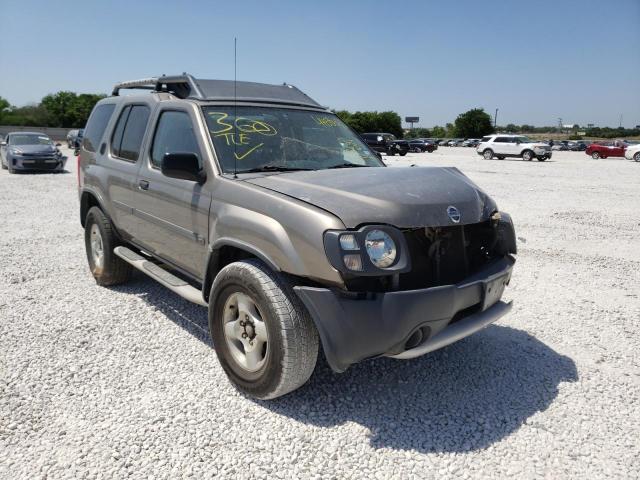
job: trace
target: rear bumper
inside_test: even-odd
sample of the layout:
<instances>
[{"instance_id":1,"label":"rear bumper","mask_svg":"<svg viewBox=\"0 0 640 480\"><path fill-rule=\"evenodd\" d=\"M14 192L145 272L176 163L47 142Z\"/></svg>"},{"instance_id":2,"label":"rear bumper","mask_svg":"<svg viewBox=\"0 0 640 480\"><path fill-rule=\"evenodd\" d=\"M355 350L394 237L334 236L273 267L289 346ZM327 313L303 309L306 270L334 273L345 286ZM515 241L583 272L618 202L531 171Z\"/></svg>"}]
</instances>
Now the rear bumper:
<instances>
[{"instance_id":1,"label":"rear bumper","mask_svg":"<svg viewBox=\"0 0 640 480\"><path fill-rule=\"evenodd\" d=\"M509 282L515 260L510 256L505 256L474 275L457 284L410 291L362 294L351 297L329 289L310 287L294 287L296 292L309 311L317 327L328 363L336 372L342 372L351 365L364 359L384 355L400 358L414 358L452 343L473 333L496 320L508 312L512 305L500 301L505 285Z\"/></svg>"}]
</instances>

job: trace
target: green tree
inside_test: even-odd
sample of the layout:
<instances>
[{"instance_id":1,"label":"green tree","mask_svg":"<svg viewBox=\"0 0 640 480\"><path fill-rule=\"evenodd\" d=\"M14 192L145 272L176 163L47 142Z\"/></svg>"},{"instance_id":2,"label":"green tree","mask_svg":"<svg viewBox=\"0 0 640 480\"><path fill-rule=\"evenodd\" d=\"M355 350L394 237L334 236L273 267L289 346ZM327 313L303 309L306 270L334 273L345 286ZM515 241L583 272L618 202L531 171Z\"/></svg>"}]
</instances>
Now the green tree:
<instances>
[{"instance_id":1,"label":"green tree","mask_svg":"<svg viewBox=\"0 0 640 480\"><path fill-rule=\"evenodd\" d=\"M434 126L431 130L431 134L436 138L442 138L446 136L446 129L440 126Z\"/></svg>"},{"instance_id":2,"label":"green tree","mask_svg":"<svg viewBox=\"0 0 640 480\"><path fill-rule=\"evenodd\" d=\"M454 124L451 123L447 123L445 126L446 133L445 136L448 137L455 137L457 134L456 128L455 128Z\"/></svg>"},{"instance_id":3,"label":"green tree","mask_svg":"<svg viewBox=\"0 0 640 480\"><path fill-rule=\"evenodd\" d=\"M532 125L523 124L520 128L520 132L525 133L533 133L535 128L536 127L530 126Z\"/></svg>"},{"instance_id":4,"label":"green tree","mask_svg":"<svg viewBox=\"0 0 640 480\"><path fill-rule=\"evenodd\" d=\"M403 134L403 130L401 124L401 117L395 112L390 111L382 112L362 112L358 111L354 113L349 112L345 110L335 111L335 114L358 133L375 132L381 132L394 134L397 138L402 138Z\"/></svg>"},{"instance_id":5,"label":"green tree","mask_svg":"<svg viewBox=\"0 0 640 480\"><path fill-rule=\"evenodd\" d=\"M0 122L1 124L6 113L8 113L11 107L10 103L7 100L2 97L0 97Z\"/></svg>"},{"instance_id":6,"label":"green tree","mask_svg":"<svg viewBox=\"0 0 640 480\"><path fill-rule=\"evenodd\" d=\"M455 135L466 138L478 138L491 133L494 131L491 118L483 109L476 108L459 115L455 121Z\"/></svg>"},{"instance_id":7,"label":"green tree","mask_svg":"<svg viewBox=\"0 0 640 480\"><path fill-rule=\"evenodd\" d=\"M517 132L519 131L519 127L517 125L510 123L511 124L507 124L505 128L507 131L508 132Z\"/></svg>"},{"instance_id":8,"label":"green tree","mask_svg":"<svg viewBox=\"0 0 640 480\"><path fill-rule=\"evenodd\" d=\"M61 91L54 94L49 94L42 99L41 104L46 110L49 116L49 126L56 127L70 127L75 125L78 119L75 111L77 96L74 92L65 91Z\"/></svg>"}]
</instances>

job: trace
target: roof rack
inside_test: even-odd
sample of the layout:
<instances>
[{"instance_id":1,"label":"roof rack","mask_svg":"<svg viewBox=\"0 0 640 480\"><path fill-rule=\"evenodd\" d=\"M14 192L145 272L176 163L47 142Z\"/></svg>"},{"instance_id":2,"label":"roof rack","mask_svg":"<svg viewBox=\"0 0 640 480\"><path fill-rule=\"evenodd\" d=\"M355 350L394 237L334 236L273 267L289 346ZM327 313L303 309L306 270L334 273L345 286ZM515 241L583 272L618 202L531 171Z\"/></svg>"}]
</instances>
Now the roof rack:
<instances>
[{"instance_id":1,"label":"roof rack","mask_svg":"<svg viewBox=\"0 0 640 480\"><path fill-rule=\"evenodd\" d=\"M182 75L154 77L144 79L121 82L114 86L112 95L118 96L121 89L143 89L158 92L168 92L182 99L190 98L198 100L247 102L260 103L273 103L320 108L324 108L303 92L294 86L285 83L281 85L274 85L250 82L235 82L231 80L197 80L191 75L184 73Z\"/></svg>"},{"instance_id":2,"label":"roof rack","mask_svg":"<svg viewBox=\"0 0 640 480\"><path fill-rule=\"evenodd\" d=\"M182 99L190 97L198 98L202 98L203 96L194 78L190 74L183 73L183 75L171 76L152 77L144 79L121 82L116 84L113 89L112 95L118 96L121 89L141 89L152 90L158 92L170 92Z\"/></svg>"}]
</instances>

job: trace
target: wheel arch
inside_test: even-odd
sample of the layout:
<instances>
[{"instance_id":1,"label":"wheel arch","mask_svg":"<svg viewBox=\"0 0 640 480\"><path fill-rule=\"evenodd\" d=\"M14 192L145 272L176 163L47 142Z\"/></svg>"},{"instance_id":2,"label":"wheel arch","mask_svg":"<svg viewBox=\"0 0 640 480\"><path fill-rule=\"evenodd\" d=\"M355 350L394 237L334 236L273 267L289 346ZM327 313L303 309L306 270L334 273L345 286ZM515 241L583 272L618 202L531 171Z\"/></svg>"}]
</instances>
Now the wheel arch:
<instances>
[{"instance_id":1,"label":"wheel arch","mask_svg":"<svg viewBox=\"0 0 640 480\"><path fill-rule=\"evenodd\" d=\"M226 238L217 240L211 247L207 256L205 274L202 286L202 294L205 301L209 302L210 290L214 280L218 272L227 265L236 261L252 258L258 259L265 263L268 267L275 271L282 271L275 262L266 254L255 247L235 239Z\"/></svg>"},{"instance_id":2,"label":"wheel arch","mask_svg":"<svg viewBox=\"0 0 640 480\"><path fill-rule=\"evenodd\" d=\"M80 221L83 228L85 227L87 212L94 206L96 206L102 210L105 215L107 215L97 195L91 191L85 190L81 192L80 205Z\"/></svg>"}]
</instances>

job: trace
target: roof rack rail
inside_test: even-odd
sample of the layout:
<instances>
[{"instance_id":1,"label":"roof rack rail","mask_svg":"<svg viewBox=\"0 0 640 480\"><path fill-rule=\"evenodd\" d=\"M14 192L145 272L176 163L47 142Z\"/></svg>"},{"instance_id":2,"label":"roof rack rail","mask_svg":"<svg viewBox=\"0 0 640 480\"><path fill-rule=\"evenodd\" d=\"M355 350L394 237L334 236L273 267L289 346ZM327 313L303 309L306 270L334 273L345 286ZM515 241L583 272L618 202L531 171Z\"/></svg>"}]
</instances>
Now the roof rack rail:
<instances>
[{"instance_id":1,"label":"roof rack rail","mask_svg":"<svg viewBox=\"0 0 640 480\"><path fill-rule=\"evenodd\" d=\"M154 77L117 83L113 89L112 95L117 97L122 89L143 89L155 92L167 92L181 99L191 99L203 101L216 101L248 103L268 103L295 106L309 107L327 110L318 103L296 87L288 84L276 85L243 81L196 79L190 74L184 73L180 75Z\"/></svg>"},{"instance_id":2,"label":"roof rack rail","mask_svg":"<svg viewBox=\"0 0 640 480\"><path fill-rule=\"evenodd\" d=\"M121 89L141 89L152 90L158 92L169 92L180 98L185 98L189 97L203 99L205 98L196 82L195 78L187 73L181 75L171 76L152 77L144 79L121 82L115 85L112 92L112 96L118 96Z\"/></svg>"}]
</instances>

